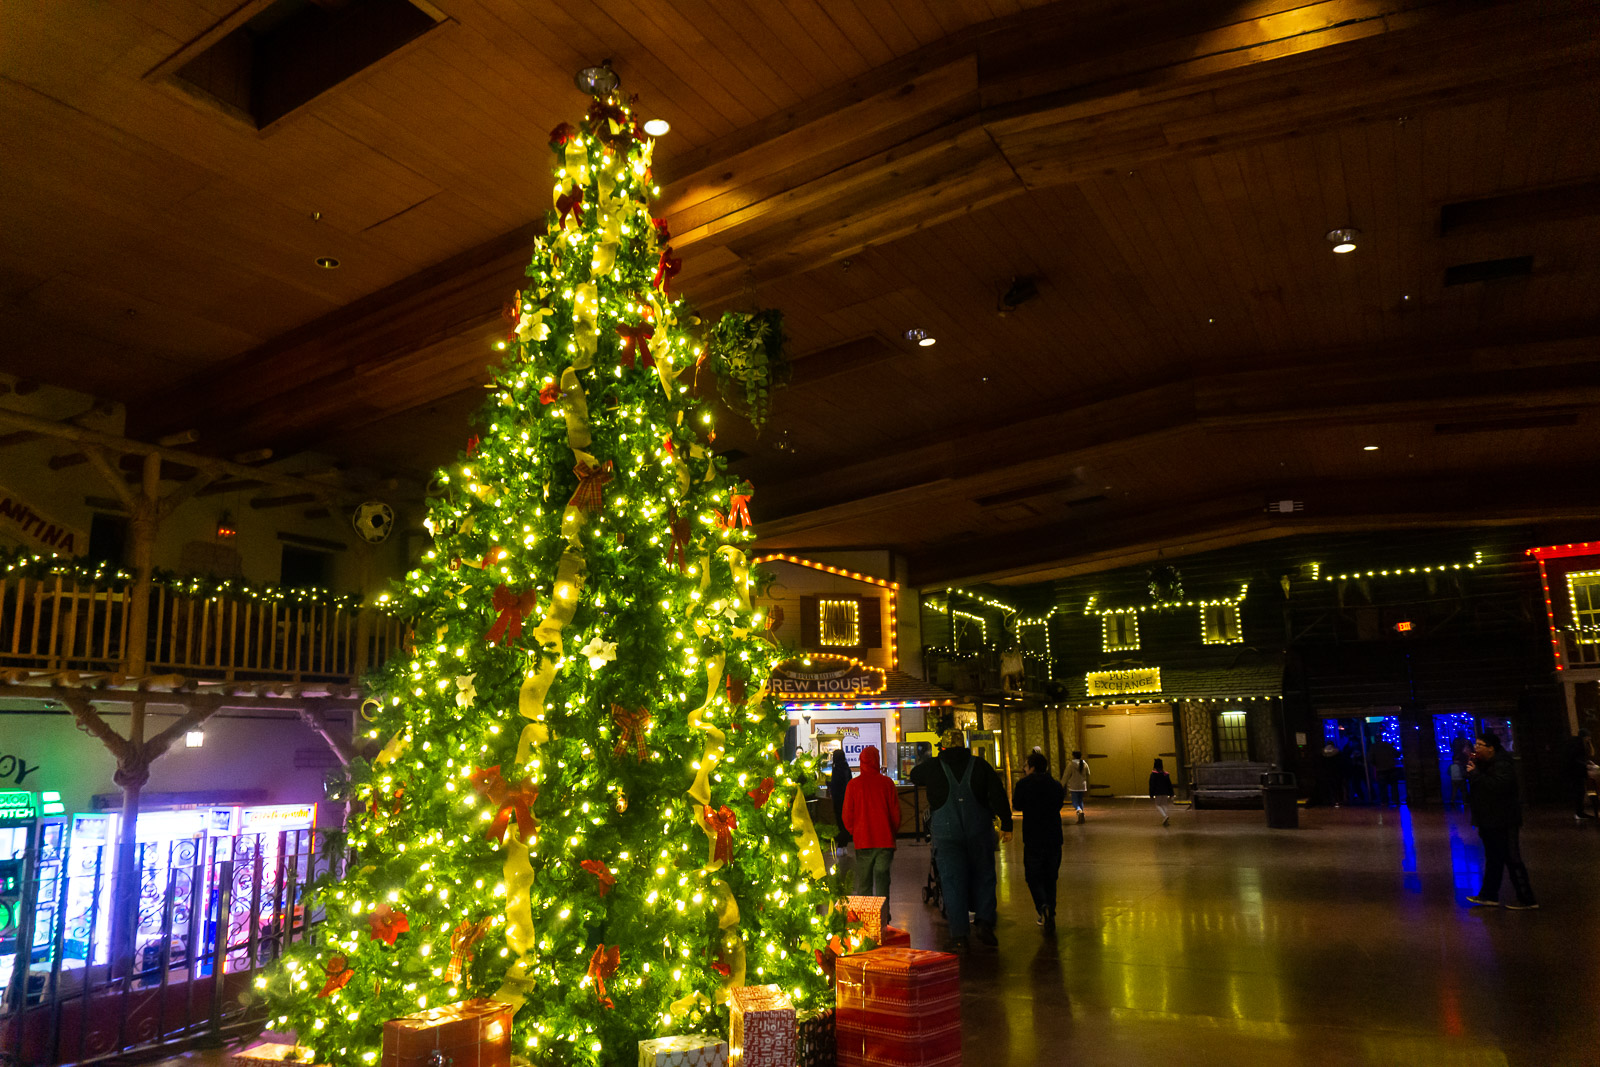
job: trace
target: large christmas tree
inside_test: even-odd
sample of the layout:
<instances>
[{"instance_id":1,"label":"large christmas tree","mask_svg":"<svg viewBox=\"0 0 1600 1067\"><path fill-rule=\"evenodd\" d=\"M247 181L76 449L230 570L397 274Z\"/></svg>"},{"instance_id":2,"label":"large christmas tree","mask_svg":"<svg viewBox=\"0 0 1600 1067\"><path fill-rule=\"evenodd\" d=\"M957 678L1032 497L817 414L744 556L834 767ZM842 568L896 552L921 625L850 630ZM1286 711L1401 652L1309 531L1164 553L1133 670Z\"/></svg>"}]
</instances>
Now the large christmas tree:
<instances>
[{"instance_id":1,"label":"large christmas tree","mask_svg":"<svg viewBox=\"0 0 1600 1067\"><path fill-rule=\"evenodd\" d=\"M675 286L678 264L663 224L650 215L652 146L627 102L616 94L597 99L579 126L552 131L556 178L550 222L509 313L515 327L483 420L485 432L439 480L428 521L435 545L405 583L397 608L416 620L414 647L390 667L367 713L380 754L352 774L348 874L314 890L328 917L316 944L295 946L265 985L276 1025L291 1027L319 1062L354 1067L376 1062L385 1020L482 995L516 1006L513 1050L538 1064L631 1064L639 1038L720 1026L734 985L778 983L803 1009L832 999L818 953L845 922L833 908L816 833L805 810L803 770L779 760L786 720L763 686L780 654L768 634L747 556L750 487L731 478L709 447L712 415L692 386L707 354ZM744 337L747 351L727 357L745 378L763 323L749 318L720 333Z\"/></svg>"}]
</instances>

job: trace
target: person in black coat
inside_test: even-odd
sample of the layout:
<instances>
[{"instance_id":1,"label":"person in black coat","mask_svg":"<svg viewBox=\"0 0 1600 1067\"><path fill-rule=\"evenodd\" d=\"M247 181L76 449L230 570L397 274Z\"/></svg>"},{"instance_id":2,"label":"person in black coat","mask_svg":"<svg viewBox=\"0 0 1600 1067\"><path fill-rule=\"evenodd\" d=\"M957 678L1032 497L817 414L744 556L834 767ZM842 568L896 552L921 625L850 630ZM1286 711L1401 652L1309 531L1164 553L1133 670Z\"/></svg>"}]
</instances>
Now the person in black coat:
<instances>
[{"instance_id":1,"label":"person in black coat","mask_svg":"<svg viewBox=\"0 0 1600 1067\"><path fill-rule=\"evenodd\" d=\"M846 756L842 749L835 749L832 756L831 776L829 783L829 795L833 808L838 832L834 840L835 847L841 849L847 847L851 841L851 836L844 826L843 814L845 794L852 777L852 773Z\"/></svg>"},{"instance_id":2,"label":"person in black coat","mask_svg":"<svg viewBox=\"0 0 1600 1067\"><path fill-rule=\"evenodd\" d=\"M1526 867L1521 857L1519 838L1522 815L1521 800L1515 768L1498 735L1485 729L1477 738L1472 758L1466 765L1466 776L1469 786L1469 807L1483 845L1485 857L1483 881L1479 893L1466 899L1473 906L1498 906L1500 887L1504 873L1509 872L1517 903L1504 905L1514 910L1538 909Z\"/></svg>"},{"instance_id":3,"label":"person in black coat","mask_svg":"<svg viewBox=\"0 0 1600 1067\"><path fill-rule=\"evenodd\" d=\"M1050 773L1048 757L1036 750L1029 755L1027 761L1030 771L1013 789L1012 808L1021 813L1025 878L1036 908L1037 924L1050 929L1054 926L1063 837L1060 817L1065 798L1065 791Z\"/></svg>"},{"instance_id":4,"label":"person in black coat","mask_svg":"<svg viewBox=\"0 0 1600 1067\"><path fill-rule=\"evenodd\" d=\"M1162 817L1162 825L1167 826L1170 818L1169 811L1174 791L1170 776L1164 769L1163 760L1159 757L1154 759L1153 768L1149 776L1148 790L1155 806Z\"/></svg>"}]
</instances>

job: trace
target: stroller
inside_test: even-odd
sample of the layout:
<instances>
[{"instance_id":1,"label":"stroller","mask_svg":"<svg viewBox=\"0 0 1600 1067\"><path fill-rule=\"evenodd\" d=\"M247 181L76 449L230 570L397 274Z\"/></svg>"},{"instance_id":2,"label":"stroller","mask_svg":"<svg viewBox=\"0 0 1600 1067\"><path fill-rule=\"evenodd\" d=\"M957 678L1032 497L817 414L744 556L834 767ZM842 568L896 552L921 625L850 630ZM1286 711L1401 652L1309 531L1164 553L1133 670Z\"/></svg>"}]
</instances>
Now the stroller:
<instances>
[{"instance_id":1,"label":"stroller","mask_svg":"<svg viewBox=\"0 0 1600 1067\"><path fill-rule=\"evenodd\" d=\"M925 904L937 907L942 915L944 912L944 903L941 883L938 871L936 853L936 845L930 852L929 869L926 882L922 891Z\"/></svg>"}]
</instances>

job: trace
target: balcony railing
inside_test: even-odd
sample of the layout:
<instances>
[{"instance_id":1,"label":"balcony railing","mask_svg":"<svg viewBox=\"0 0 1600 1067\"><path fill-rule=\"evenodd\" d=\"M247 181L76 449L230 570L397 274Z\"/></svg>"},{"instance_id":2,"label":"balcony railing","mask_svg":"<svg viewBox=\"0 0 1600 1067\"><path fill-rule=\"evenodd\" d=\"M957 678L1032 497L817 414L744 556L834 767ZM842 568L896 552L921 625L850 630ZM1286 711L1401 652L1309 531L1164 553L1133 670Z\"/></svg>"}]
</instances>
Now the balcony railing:
<instances>
[{"instance_id":1,"label":"balcony railing","mask_svg":"<svg viewBox=\"0 0 1600 1067\"><path fill-rule=\"evenodd\" d=\"M1567 669L1600 669L1600 642L1579 642L1577 633L1566 631L1561 634L1560 652L1562 666Z\"/></svg>"},{"instance_id":2,"label":"balcony railing","mask_svg":"<svg viewBox=\"0 0 1600 1067\"><path fill-rule=\"evenodd\" d=\"M367 670L383 662L407 637L403 621L371 610L246 596L188 595L158 584L151 589L146 657L147 671L216 679L354 682ZM127 672L132 588L96 586L60 574L32 577L14 575L0 580L0 666L65 671Z\"/></svg>"}]
</instances>

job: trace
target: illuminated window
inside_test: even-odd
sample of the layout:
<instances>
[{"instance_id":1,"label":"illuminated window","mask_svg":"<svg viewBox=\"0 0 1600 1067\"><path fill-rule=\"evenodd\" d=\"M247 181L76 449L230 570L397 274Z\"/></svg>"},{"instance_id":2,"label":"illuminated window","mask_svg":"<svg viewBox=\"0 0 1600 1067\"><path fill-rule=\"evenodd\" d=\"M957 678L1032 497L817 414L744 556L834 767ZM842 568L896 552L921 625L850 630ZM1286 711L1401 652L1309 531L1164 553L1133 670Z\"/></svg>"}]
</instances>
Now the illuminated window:
<instances>
[{"instance_id":1,"label":"illuminated window","mask_svg":"<svg viewBox=\"0 0 1600 1067\"><path fill-rule=\"evenodd\" d=\"M861 644L860 629L860 606L858 600L822 600L819 604L819 640L822 645L856 647Z\"/></svg>"},{"instance_id":2,"label":"illuminated window","mask_svg":"<svg viewBox=\"0 0 1600 1067\"><path fill-rule=\"evenodd\" d=\"M1133 612L1110 612L1103 616L1103 651L1138 650L1140 645L1137 614Z\"/></svg>"},{"instance_id":3,"label":"illuminated window","mask_svg":"<svg viewBox=\"0 0 1600 1067\"><path fill-rule=\"evenodd\" d=\"M1577 632L1577 641L1582 644L1600 644L1600 571L1570 572L1567 578L1575 628Z\"/></svg>"},{"instance_id":4,"label":"illuminated window","mask_svg":"<svg viewBox=\"0 0 1600 1067\"><path fill-rule=\"evenodd\" d=\"M1242 642L1242 630L1240 622L1240 611L1237 603L1224 602L1202 605L1203 633L1204 642L1208 644L1229 644Z\"/></svg>"},{"instance_id":5,"label":"illuminated window","mask_svg":"<svg viewBox=\"0 0 1600 1067\"><path fill-rule=\"evenodd\" d=\"M1216 720L1216 751L1218 761L1245 761L1249 759L1249 751L1246 714L1243 710L1227 710L1218 713Z\"/></svg>"}]
</instances>

